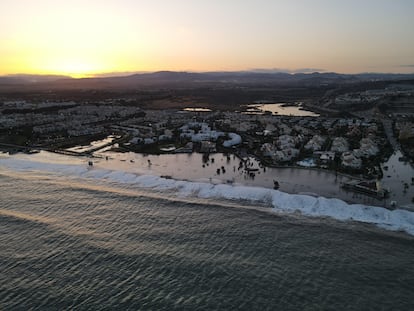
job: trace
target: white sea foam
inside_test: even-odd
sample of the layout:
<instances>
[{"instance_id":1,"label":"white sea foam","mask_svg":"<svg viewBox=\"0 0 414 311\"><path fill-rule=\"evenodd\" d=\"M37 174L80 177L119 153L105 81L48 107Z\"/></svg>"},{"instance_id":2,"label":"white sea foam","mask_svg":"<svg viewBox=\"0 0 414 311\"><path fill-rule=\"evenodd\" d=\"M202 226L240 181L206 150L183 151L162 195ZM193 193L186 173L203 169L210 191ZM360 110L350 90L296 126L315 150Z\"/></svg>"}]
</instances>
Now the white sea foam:
<instances>
[{"instance_id":1,"label":"white sea foam","mask_svg":"<svg viewBox=\"0 0 414 311\"><path fill-rule=\"evenodd\" d=\"M380 207L357 204L350 204L338 199L330 199L300 194L288 194L277 190L239 185L217 184L217 179L213 183L207 182L197 182L169 179L151 175L141 175L120 171L96 168L88 168L86 164L80 165L73 164L47 163L13 157L0 158L0 167L18 171L37 171L55 173L67 176L109 181L124 184L132 184L139 187L162 191L174 191L179 197L193 196L203 198L211 198L235 200L247 200L253 203L258 202L269 205L276 212L285 212L289 213L298 212L308 216L319 217L331 217L338 220L345 221L350 220L373 224L388 230L402 230L414 236L414 213L406 210L390 210Z\"/></svg>"}]
</instances>

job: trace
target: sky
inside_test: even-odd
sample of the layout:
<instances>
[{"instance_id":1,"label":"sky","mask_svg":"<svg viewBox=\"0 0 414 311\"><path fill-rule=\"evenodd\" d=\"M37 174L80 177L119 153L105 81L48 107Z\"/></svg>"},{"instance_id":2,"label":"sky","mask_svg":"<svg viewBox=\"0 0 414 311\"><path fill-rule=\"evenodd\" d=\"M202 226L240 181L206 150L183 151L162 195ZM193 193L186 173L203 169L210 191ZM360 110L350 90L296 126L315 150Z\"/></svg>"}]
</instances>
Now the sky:
<instances>
[{"instance_id":1,"label":"sky","mask_svg":"<svg viewBox=\"0 0 414 311\"><path fill-rule=\"evenodd\" d=\"M195 0L0 0L0 75L23 73L36 74L66 74L75 77L82 77L105 73L169 70L184 71L227 71L259 69L293 71L333 71L343 73L377 72L414 73L414 0Z\"/></svg>"}]
</instances>

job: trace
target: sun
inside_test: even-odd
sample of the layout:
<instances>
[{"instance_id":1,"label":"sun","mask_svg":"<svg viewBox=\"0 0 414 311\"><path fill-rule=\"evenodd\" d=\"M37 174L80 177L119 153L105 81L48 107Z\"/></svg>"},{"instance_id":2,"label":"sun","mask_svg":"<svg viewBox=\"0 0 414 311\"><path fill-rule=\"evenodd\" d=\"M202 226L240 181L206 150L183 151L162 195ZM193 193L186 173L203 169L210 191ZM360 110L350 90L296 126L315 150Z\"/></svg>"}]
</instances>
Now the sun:
<instances>
[{"instance_id":1,"label":"sun","mask_svg":"<svg viewBox=\"0 0 414 311\"><path fill-rule=\"evenodd\" d=\"M97 70L96 66L92 64L86 62L78 61L64 61L56 67L55 71L60 73L63 74L68 75L74 78L83 78L93 76L93 75Z\"/></svg>"},{"instance_id":2,"label":"sun","mask_svg":"<svg viewBox=\"0 0 414 311\"><path fill-rule=\"evenodd\" d=\"M50 59L42 64L38 64L34 71L44 74L53 74L64 75L69 76L73 78L83 78L92 77L96 74L105 71L104 66L95 61L87 59L77 58L64 58L60 58Z\"/></svg>"}]
</instances>

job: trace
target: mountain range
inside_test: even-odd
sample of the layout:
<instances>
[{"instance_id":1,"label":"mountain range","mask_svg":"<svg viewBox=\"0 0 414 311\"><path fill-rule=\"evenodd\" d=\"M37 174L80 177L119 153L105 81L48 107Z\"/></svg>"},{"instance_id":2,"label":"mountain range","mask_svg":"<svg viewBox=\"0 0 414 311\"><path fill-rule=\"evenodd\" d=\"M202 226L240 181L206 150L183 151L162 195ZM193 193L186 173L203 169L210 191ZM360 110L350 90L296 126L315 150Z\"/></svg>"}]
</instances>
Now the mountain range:
<instances>
[{"instance_id":1,"label":"mountain range","mask_svg":"<svg viewBox=\"0 0 414 311\"><path fill-rule=\"evenodd\" d=\"M303 86L307 87L328 85L333 84L348 84L372 81L383 81L414 80L414 74L395 74L377 73L343 74L328 72L298 73L276 72L245 71L225 72L189 72L167 71L159 71L150 73L139 73L122 76L118 76L83 78L74 79L69 76L59 75L28 75L24 74L0 76L0 90L17 89L124 89L132 89L152 87L163 88L180 88L233 86L260 86Z\"/></svg>"}]
</instances>

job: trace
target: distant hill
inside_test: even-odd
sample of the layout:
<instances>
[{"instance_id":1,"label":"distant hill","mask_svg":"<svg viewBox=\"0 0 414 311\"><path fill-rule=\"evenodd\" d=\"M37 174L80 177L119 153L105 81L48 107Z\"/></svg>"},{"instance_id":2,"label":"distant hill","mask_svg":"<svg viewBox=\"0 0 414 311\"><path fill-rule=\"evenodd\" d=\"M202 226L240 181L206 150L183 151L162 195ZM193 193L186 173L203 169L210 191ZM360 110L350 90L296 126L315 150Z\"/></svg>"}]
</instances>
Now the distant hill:
<instances>
[{"instance_id":1,"label":"distant hill","mask_svg":"<svg viewBox=\"0 0 414 311\"><path fill-rule=\"evenodd\" d=\"M300 73L272 72L239 71L233 72L192 72L160 71L151 73L140 73L123 76L118 76L86 78L76 79L67 76L57 75L28 75L24 74L4 76L0 77L0 91L48 90L61 89L75 90L78 89L95 89L116 90L144 88L152 87L159 88L181 88L235 86L277 86L312 87L339 84L349 84L367 81L385 81L408 80L414 79L414 74L389 74L373 73L351 74L342 74L326 72Z\"/></svg>"},{"instance_id":2,"label":"distant hill","mask_svg":"<svg viewBox=\"0 0 414 311\"><path fill-rule=\"evenodd\" d=\"M36 83L53 82L62 79L71 79L71 77L62 75L44 75L22 74L14 74L16 75L12 75L0 76L0 84L29 84Z\"/></svg>"}]
</instances>

